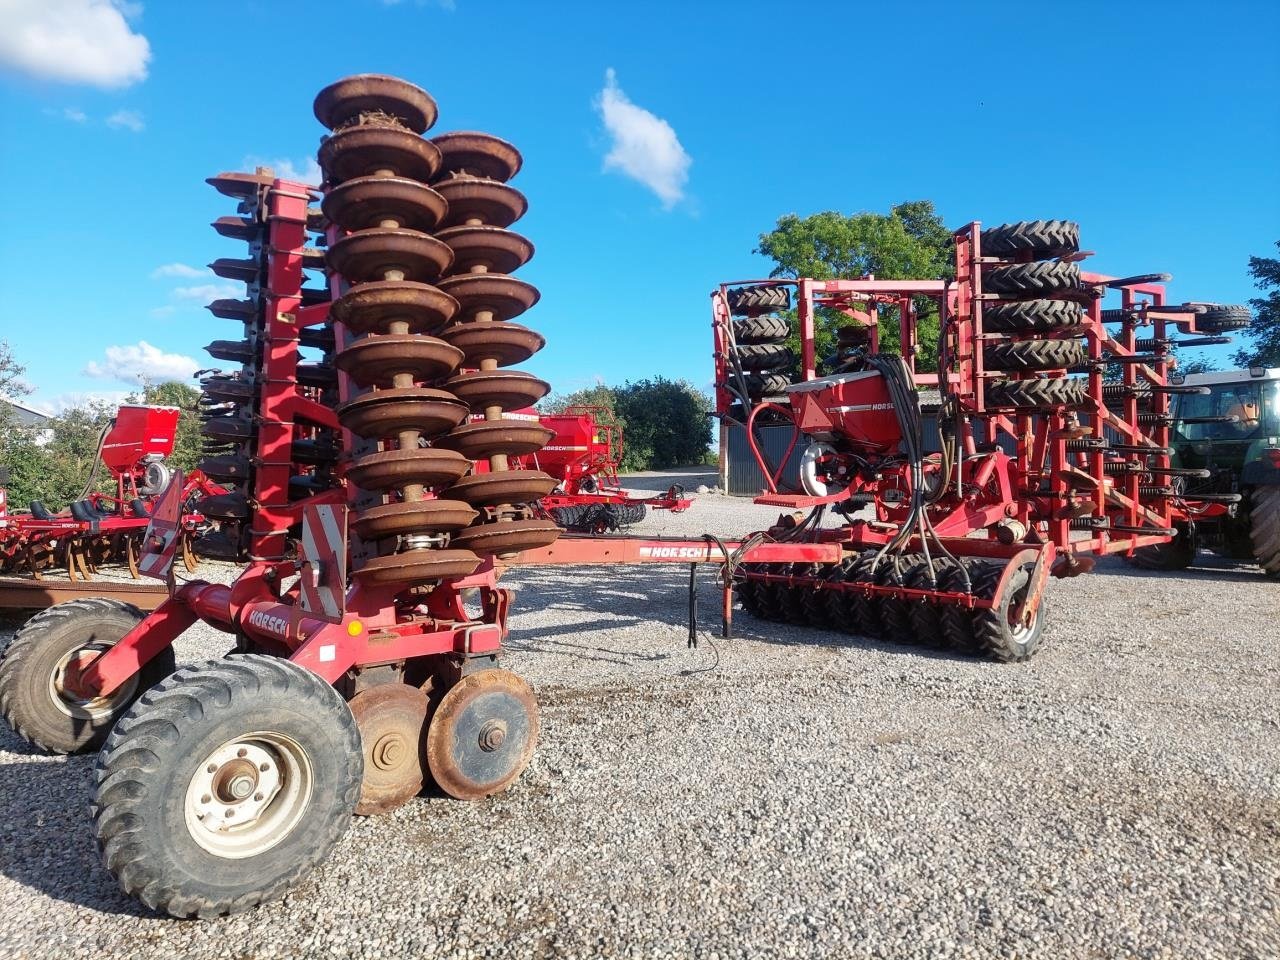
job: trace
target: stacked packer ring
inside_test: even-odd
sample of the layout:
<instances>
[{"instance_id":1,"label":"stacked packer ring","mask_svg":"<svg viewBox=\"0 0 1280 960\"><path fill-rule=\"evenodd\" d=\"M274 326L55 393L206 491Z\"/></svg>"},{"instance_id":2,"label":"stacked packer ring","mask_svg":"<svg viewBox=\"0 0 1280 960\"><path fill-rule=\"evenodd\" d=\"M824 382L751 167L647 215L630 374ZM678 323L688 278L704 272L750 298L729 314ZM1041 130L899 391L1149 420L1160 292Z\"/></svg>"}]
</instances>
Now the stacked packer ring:
<instances>
[{"instance_id":1,"label":"stacked packer ring","mask_svg":"<svg viewBox=\"0 0 1280 960\"><path fill-rule=\"evenodd\" d=\"M434 122L438 109L428 93L404 81L379 75L361 75L338 81L318 94L314 113L333 133L325 139L318 154L327 189L323 209L328 220L347 233L331 245L327 258L329 268L353 286L331 306L331 319L359 338L340 345L335 362L365 393L349 398L337 411L343 426L359 437L382 444L382 450L362 450L350 461L346 477L361 490L388 499L370 506L357 502L354 530L365 543L377 545L377 553L353 574L363 584L402 588L472 573L482 563L478 552L494 552L489 541L460 534L482 515L467 495L463 477L473 465L455 445L431 444L463 423L470 413L469 399L456 396L454 381L466 382L464 374L442 383L467 360L467 350L438 336L460 310L458 300L433 284L455 261L450 245L430 234L447 216L448 201L428 185L441 167L441 149L421 136Z\"/></svg>"}]
</instances>

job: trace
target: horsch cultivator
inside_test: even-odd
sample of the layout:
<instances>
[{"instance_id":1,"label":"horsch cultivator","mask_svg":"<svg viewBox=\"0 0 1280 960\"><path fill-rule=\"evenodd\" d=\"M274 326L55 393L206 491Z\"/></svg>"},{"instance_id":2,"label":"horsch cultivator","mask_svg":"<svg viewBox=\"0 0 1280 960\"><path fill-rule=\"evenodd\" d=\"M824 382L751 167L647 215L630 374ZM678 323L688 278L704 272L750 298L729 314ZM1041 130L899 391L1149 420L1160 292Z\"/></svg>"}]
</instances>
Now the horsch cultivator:
<instances>
[{"instance_id":1,"label":"horsch cultivator","mask_svg":"<svg viewBox=\"0 0 1280 960\"><path fill-rule=\"evenodd\" d=\"M239 368L205 377L207 472L230 487L205 508L224 525L211 550L246 563L235 583L177 582L172 569L181 543L184 479L175 477L154 509L138 562L141 572L168 582L169 597L149 616L122 602L81 599L49 608L22 627L0 661L0 713L24 739L51 752L100 751L94 774L93 825L107 866L125 891L155 909L186 917L228 914L280 895L331 851L352 815L387 812L415 796L429 777L448 796L477 800L508 788L530 760L540 725L531 688L497 664L512 596L498 581L507 564L690 563L721 563L726 631L734 583L749 611L910 639L936 637L1007 660L1027 658L1041 640L1045 578L1085 570L1088 555L1165 544L1190 506L1169 483L1168 367L1173 327L1194 328L1194 315L1169 311L1158 283L1079 274L1075 227L1058 222L957 233L957 281L797 281L804 379L795 385L745 377L737 335L774 348L778 323L749 322L789 299L783 282L724 286L714 296L720 383L748 381L736 403L749 425L766 412L793 423L805 450L805 491L778 491L776 467L761 502L789 510L776 526L739 542L566 535L535 506L561 481L530 462L556 431L507 413L534 405L549 385L512 367L534 356L544 338L516 320L539 299L536 289L510 274L531 258L532 244L507 228L525 212L525 198L508 184L522 163L513 145L481 132L425 137L437 105L424 91L397 78L361 74L325 88L313 108L329 133L321 144L322 191L259 173L221 175L211 182L240 206L215 228L248 244L248 258L216 261L215 272L247 283L247 299L214 303L215 315L243 324L243 337L210 347ZM943 372L935 377L913 371L915 297L933 297L943 318ZM236 656L175 669L172 641L198 620L233 635ZM842 367L818 378L812 348L816 309L849 316ZM888 303L901 310L906 358L878 354L876 309ZM942 455L924 454L918 385L936 388ZM1109 283L1125 298L1113 331L1095 293ZM305 271L324 268L326 287L304 285ZM846 519L839 528L822 524L827 508ZM775 349L751 369L777 369ZM1108 364L1123 371L1114 386L1103 381Z\"/></svg>"},{"instance_id":2,"label":"horsch cultivator","mask_svg":"<svg viewBox=\"0 0 1280 960\"><path fill-rule=\"evenodd\" d=\"M0 487L0 575L28 575L38 580L51 571L63 571L71 581L92 579L92 574L108 564L123 564L135 579L139 576L138 562L144 535L156 500L172 480L173 470L164 460L173 450L179 414L178 408L127 404L120 407L100 437L96 461L81 497L62 510L51 510L41 501L31 501L28 511L8 511L2 483ZM188 571L195 570L196 560L190 542L206 526L197 501L224 492L197 470L186 477L181 490L180 555ZM115 487L110 493L93 490L99 464L105 467Z\"/></svg>"}]
</instances>

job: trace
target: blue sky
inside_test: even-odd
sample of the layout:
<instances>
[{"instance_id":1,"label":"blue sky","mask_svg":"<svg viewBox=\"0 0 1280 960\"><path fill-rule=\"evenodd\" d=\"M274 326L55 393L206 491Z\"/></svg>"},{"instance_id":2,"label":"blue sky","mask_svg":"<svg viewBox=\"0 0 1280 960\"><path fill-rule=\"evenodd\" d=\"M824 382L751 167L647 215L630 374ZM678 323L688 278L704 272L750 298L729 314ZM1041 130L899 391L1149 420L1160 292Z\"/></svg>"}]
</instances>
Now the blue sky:
<instances>
[{"instance_id":1,"label":"blue sky","mask_svg":"<svg viewBox=\"0 0 1280 960\"><path fill-rule=\"evenodd\" d=\"M0 0L0 172L6 213L0 255L5 283L0 325L44 405L127 390L136 375L179 376L209 361L201 347L236 330L201 307L221 281L196 269L242 249L207 226L232 206L202 181L211 174L268 161L305 172L323 131L310 113L314 92L340 75L368 71L397 74L428 88L442 108L436 129L486 129L518 144L526 167L514 182L530 197L531 211L517 226L539 249L521 275L541 288L543 301L525 320L548 335L549 347L527 365L562 391L660 374L706 385L711 371L707 294L718 281L766 275L768 263L752 253L756 237L784 213L883 211L897 201L932 198L949 225L1043 217L1078 219L1094 268L1111 274L1170 271L1174 298L1241 302L1255 293L1245 270L1249 255L1274 255L1280 228L1280 3L804 3L492 3L479 0L111 4L108 0Z\"/></svg>"}]
</instances>

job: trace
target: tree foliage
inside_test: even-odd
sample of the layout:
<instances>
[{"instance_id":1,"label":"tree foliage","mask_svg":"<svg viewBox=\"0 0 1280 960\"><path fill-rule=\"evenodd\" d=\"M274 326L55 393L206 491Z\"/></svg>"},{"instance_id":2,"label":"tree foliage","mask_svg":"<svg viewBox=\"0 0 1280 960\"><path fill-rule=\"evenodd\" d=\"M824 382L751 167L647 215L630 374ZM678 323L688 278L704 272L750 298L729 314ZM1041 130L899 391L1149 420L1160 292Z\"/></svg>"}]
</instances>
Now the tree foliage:
<instances>
[{"instance_id":1,"label":"tree foliage","mask_svg":"<svg viewBox=\"0 0 1280 960\"><path fill-rule=\"evenodd\" d=\"M1249 335L1251 342L1232 356L1234 361L1239 367L1256 366L1280 366L1280 258L1250 257L1249 271L1257 287L1265 293L1264 297L1251 299L1250 304L1255 312ZM1280 248L1280 241L1275 245Z\"/></svg>"},{"instance_id":2,"label":"tree foliage","mask_svg":"<svg viewBox=\"0 0 1280 960\"><path fill-rule=\"evenodd\" d=\"M951 278L954 274L953 237L929 201L922 200L899 203L886 214L866 212L848 215L831 210L802 218L794 214L782 216L773 230L761 235L755 251L774 260L771 277L826 279L857 279L872 273L877 279L924 279ZM920 370L935 370L937 365L938 314L932 299L916 298L919 345L917 364ZM819 359L834 351L835 329L848 320L824 310L816 319L816 346ZM899 321L896 308L880 310L880 341L883 352L899 350ZM792 350L799 353L798 332L793 323Z\"/></svg>"},{"instance_id":3,"label":"tree foliage","mask_svg":"<svg viewBox=\"0 0 1280 960\"><path fill-rule=\"evenodd\" d=\"M686 381L672 381L661 376L615 387L600 384L566 395L554 395L544 402L543 408L550 413L561 413L574 406L590 406L602 408L596 413L597 421L619 427L623 434L623 457L620 470L632 471L701 463L705 461L711 439L710 400Z\"/></svg>"}]
</instances>

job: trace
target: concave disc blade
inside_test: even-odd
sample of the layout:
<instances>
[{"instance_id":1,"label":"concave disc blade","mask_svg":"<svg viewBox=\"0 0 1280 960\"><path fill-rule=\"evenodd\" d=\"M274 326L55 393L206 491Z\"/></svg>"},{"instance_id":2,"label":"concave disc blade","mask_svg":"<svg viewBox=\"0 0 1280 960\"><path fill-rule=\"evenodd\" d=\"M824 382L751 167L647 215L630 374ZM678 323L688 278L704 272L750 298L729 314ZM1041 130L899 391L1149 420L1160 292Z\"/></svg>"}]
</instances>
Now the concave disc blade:
<instances>
[{"instance_id":1,"label":"concave disc blade","mask_svg":"<svg viewBox=\"0 0 1280 960\"><path fill-rule=\"evenodd\" d=\"M398 449L363 455L347 466L346 477L362 489L381 492L414 484L426 486L447 485L453 483L470 469L471 464L465 457L455 451L440 449Z\"/></svg>"},{"instance_id":2,"label":"concave disc blade","mask_svg":"<svg viewBox=\"0 0 1280 960\"><path fill-rule=\"evenodd\" d=\"M386 114L415 133L422 134L434 124L438 114L437 103L424 89L399 78L382 74L368 73L345 77L323 88L316 97L313 106L315 117L326 127L332 129L343 126L363 114Z\"/></svg>"},{"instance_id":3,"label":"concave disc blade","mask_svg":"<svg viewBox=\"0 0 1280 960\"><path fill-rule=\"evenodd\" d=\"M460 303L460 315L464 318L469 318L482 311L491 312L491 320L506 321L518 316L534 305L539 299L538 291L533 286L513 277L497 274L469 274L450 277L439 282L439 288L455 298Z\"/></svg>"},{"instance_id":4,"label":"concave disc blade","mask_svg":"<svg viewBox=\"0 0 1280 960\"><path fill-rule=\"evenodd\" d=\"M450 430L468 415L468 407L448 393L428 388L396 388L360 396L340 407L337 412L339 420L345 428L360 436L369 437L393 436L402 431L416 431L428 439Z\"/></svg>"},{"instance_id":5,"label":"concave disc blade","mask_svg":"<svg viewBox=\"0 0 1280 960\"><path fill-rule=\"evenodd\" d=\"M440 150L434 144L405 129L393 126L364 125L350 127L337 131L322 142L318 155L319 163L329 184L339 184L351 179L378 174L388 171L392 174L421 182L428 182L439 168Z\"/></svg>"},{"instance_id":6,"label":"concave disc blade","mask_svg":"<svg viewBox=\"0 0 1280 960\"><path fill-rule=\"evenodd\" d=\"M435 185L435 190L448 201L448 212L439 225L443 228L465 225L470 221L497 227L507 227L524 215L528 208L527 200L521 192L506 184L491 180L465 176L457 176L439 180Z\"/></svg>"},{"instance_id":7,"label":"concave disc blade","mask_svg":"<svg viewBox=\"0 0 1280 960\"><path fill-rule=\"evenodd\" d=\"M502 228L490 226L460 226L438 231L437 238L447 243L454 252L454 261L450 271L456 275L471 273L476 267L483 267L486 272L502 274L510 273L530 260L534 252L533 244L520 234Z\"/></svg>"},{"instance_id":8,"label":"concave disc blade","mask_svg":"<svg viewBox=\"0 0 1280 960\"><path fill-rule=\"evenodd\" d=\"M400 227L421 231L429 231L435 228L448 209L444 197L426 185L413 180L397 177L363 177L347 181L332 189L323 199L322 208L325 217L345 230L352 231L383 226L383 221L395 220Z\"/></svg>"},{"instance_id":9,"label":"concave disc blade","mask_svg":"<svg viewBox=\"0 0 1280 960\"><path fill-rule=\"evenodd\" d=\"M396 373L409 373L418 381L436 380L447 375L457 368L463 358L462 350L434 337L408 335L370 335L356 341L336 356L335 365L347 372L362 386L389 386Z\"/></svg>"},{"instance_id":10,"label":"concave disc blade","mask_svg":"<svg viewBox=\"0 0 1280 960\"><path fill-rule=\"evenodd\" d=\"M526 767L533 753L539 732L539 720L536 702L529 685L508 670L492 668L469 674L448 690L434 712L427 733L427 755L430 774L442 791L457 799L476 800L499 793L509 787Z\"/></svg>"},{"instance_id":11,"label":"concave disc blade","mask_svg":"<svg viewBox=\"0 0 1280 960\"><path fill-rule=\"evenodd\" d=\"M448 132L430 140L440 151L442 159L439 168L442 173L453 174L466 174L498 181L508 181L518 172L522 164L522 158L518 150L511 143L489 134L471 131Z\"/></svg>"},{"instance_id":12,"label":"concave disc blade","mask_svg":"<svg viewBox=\"0 0 1280 960\"><path fill-rule=\"evenodd\" d=\"M466 363L471 366L478 366L484 360L492 358L501 368L524 362L545 346L545 338L540 334L521 325L507 322L473 322L450 325L439 333L440 338L463 350Z\"/></svg>"},{"instance_id":13,"label":"concave disc blade","mask_svg":"<svg viewBox=\"0 0 1280 960\"><path fill-rule=\"evenodd\" d=\"M511 470L465 476L446 491L447 496L464 500L476 507L526 503L548 495L559 481L543 472L527 470Z\"/></svg>"},{"instance_id":14,"label":"concave disc blade","mask_svg":"<svg viewBox=\"0 0 1280 960\"><path fill-rule=\"evenodd\" d=\"M387 586L421 584L449 577L466 576L479 566L481 559L470 551L445 549L423 549L376 557L369 561L353 575L359 582Z\"/></svg>"},{"instance_id":15,"label":"concave disc blade","mask_svg":"<svg viewBox=\"0 0 1280 960\"><path fill-rule=\"evenodd\" d=\"M549 545L560 535L561 529L551 520L528 519L524 520L500 521L469 527L452 536L451 544L482 554L491 554L504 556Z\"/></svg>"},{"instance_id":16,"label":"concave disc blade","mask_svg":"<svg viewBox=\"0 0 1280 960\"><path fill-rule=\"evenodd\" d=\"M354 813L364 816L390 812L421 792L426 774L426 732L430 701L421 689L405 683L392 682L379 684L360 691L347 703L359 730L364 758L364 768L360 798Z\"/></svg>"},{"instance_id":17,"label":"concave disc blade","mask_svg":"<svg viewBox=\"0 0 1280 960\"><path fill-rule=\"evenodd\" d=\"M249 282L257 281L260 273L260 263L255 259L244 259L220 258L208 264L209 269L216 275L225 279Z\"/></svg>"},{"instance_id":18,"label":"concave disc blade","mask_svg":"<svg viewBox=\"0 0 1280 960\"><path fill-rule=\"evenodd\" d=\"M334 322L342 323L355 333L387 332L391 323L397 321L408 322L410 333L429 334L437 332L457 313L458 305L457 300L435 287L427 284L398 281L376 281L358 285L332 304L329 316Z\"/></svg>"},{"instance_id":19,"label":"concave disc blade","mask_svg":"<svg viewBox=\"0 0 1280 960\"><path fill-rule=\"evenodd\" d=\"M556 433L552 430L528 421L508 419L493 421L479 421L462 425L436 440L437 446L458 451L470 459L483 459L495 454L506 454L512 456L526 455L540 450Z\"/></svg>"},{"instance_id":20,"label":"concave disc blade","mask_svg":"<svg viewBox=\"0 0 1280 960\"><path fill-rule=\"evenodd\" d=\"M207 304L206 308L215 316L220 318L238 320L242 322L251 322L257 319L259 314L259 304L254 300L218 299Z\"/></svg>"},{"instance_id":21,"label":"concave disc blade","mask_svg":"<svg viewBox=\"0 0 1280 960\"><path fill-rule=\"evenodd\" d=\"M391 536L418 533L434 533L459 530L469 525L479 514L463 501L433 499L416 502L401 502L378 505L362 510L354 525L361 539L376 540Z\"/></svg>"},{"instance_id":22,"label":"concave disc blade","mask_svg":"<svg viewBox=\"0 0 1280 960\"><path fill-rule=\"evenodd\" d=\"M551 385L524 371L496 370L464 373L449 379L442 387L471 406L473 411L483 411L490 407L499 406L504 412L532 406L549 393Z\"/></svg>"},{"instance_id":23,"label":"concave disc blade","mask_svg":"<svg viewBox=\"0 0 1280 960\"><path fill-rule=\"evenodd\" d=\"M225 237L247 241L252 241L265 233L265 224L251 219L234 216L223 216L214 220L211 225L218 234Z\"/></svg>"},{"instance_id":24,"label":"concave disc blade","mask_svg":"<svg viewBox=\"0 0 1280 960\"><path fill-rule=\"evenodd\" d=\"M385 280L387 271L401 271L405 280L418 282L434 280L446 270L452 261L452 252L446 244L425 233L410 230L387 228L373 228L350 234L333 244L325 257L329 267L353 283Z\"/></svg>"}]
</instances>

